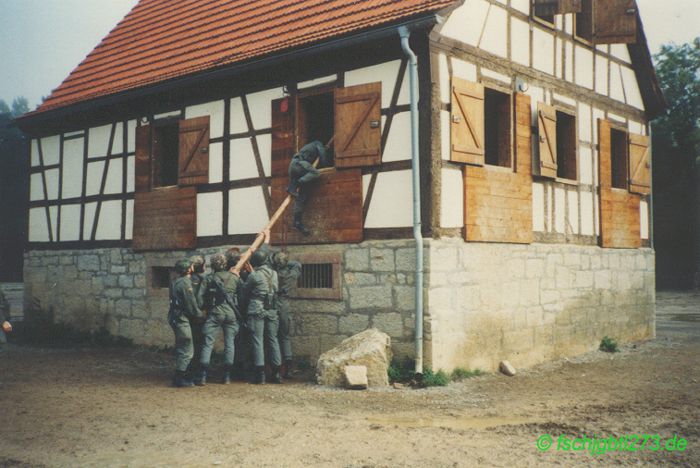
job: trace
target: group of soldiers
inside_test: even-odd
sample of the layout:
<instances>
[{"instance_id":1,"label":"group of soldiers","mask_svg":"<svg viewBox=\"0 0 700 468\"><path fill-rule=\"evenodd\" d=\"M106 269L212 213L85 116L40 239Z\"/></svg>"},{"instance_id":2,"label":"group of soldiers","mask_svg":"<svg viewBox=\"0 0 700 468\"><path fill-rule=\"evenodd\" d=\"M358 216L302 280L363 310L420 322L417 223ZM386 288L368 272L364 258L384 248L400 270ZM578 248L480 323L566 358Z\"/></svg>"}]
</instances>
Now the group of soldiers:
<instances>
[{"instance_id":1,"label":"group of soldiers","mask_svg":"<svg viewBox=\"0 0 700 468\"><path fill-rule=\"evenodd\" d=\"M266 383L265 362L269 362L271 368L270 383L282 383L282 361L284 357L284 377L289 379L292 368L292 354L290 335L292 321L288 296L301 273L301 263L289 260L285 252L269 249L269 231L264 231L265 244L250 255L249 268L236 271L241 255L240 250L234 248L223 254L212 255L209 261L211 273L205 274L206 265L203 257L195 256L177 261L175 267L178 277L171 283L168 321L174 331L176 363L173 385L177 387L190 387L194 385L206 385L214 343L221 329L224 337L224 371L222 383L229 384L234 371L241 377L251 374L251 383L262 384Z\"/></svg>"},{"instance_id":2,"label":"group of soldiers","mask_svg":"<svg viewBox=\"0 0 700 468\"><path fill-rule=\"evenodd\" d=\"M9 321L10 317L9 318L10 307L9 303L5 297L3 292L0 288L0 351L2 351L2 347L6 342L6 333L10 333L12 330L12 326Z\"/></svg>"}]
</instances>

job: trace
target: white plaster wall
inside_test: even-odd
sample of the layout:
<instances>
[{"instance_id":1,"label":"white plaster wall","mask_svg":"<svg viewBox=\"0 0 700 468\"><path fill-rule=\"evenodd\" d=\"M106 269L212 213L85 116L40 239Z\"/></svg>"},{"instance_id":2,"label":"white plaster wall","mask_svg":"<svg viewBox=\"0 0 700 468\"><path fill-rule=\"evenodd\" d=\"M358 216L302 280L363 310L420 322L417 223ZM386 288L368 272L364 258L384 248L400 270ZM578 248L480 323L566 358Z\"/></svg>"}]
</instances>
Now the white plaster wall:
<instances>
[{"instance_id":1,"label":"white plaster wall","mask_svg":"<svg viewBox=\"0 0 700 468\"><path fill-rule=\"evenodd\" d=\"M245 188L232 190L229 191L229 234L251 234L258 233L262 226L266 225L269 220L262 190L260 187Z\"/></svg>"},{"instance_id":2,"label":"white plaster wall","mask_svg":"<svg viewBox=\"0 0 700 468\"><path fill-rule=\"evenodd\" d=\"M253 150L252 144L249 138L233 139L230 144L230 165L229 174L231 180L240 180L259 177L258 171Z\"/></svg>"},{"instance_id":3,"label":"white plaster wall","mask_svg":"<svg viewBox=\"0 0 700 468\"><path fill-rule=\"evenodd\" d=\"M153 118L154 120L163 119L171 117L179 117L182 115L180 110L170 110L172 111L168 111L158 114L154 115Z\"/></svg>"},{"instance_id":4,"label":"white plaster wall","mask_svg":"<svg viewBox=\"0 0 700 468\"><path fill-rule=\"evenodd\" d=\"M272 137L270 133L265 135L260 135L256 137L257 143L261 158L263 169L265 176L271 176L271 164L272 142Z\"/></svg>"},{"instance_id":5,"label":"white plaster wall","mask_svg":"<svg viewBox=\"0 0 700 468\"><path fill-rule=\"evenodd\" d=\"M80 237L80 218L81 204L73 204L71 205L65 205L61 207L61 216L60 235L61 241L77 241Z\"/></svg>"},{"instance_id":6,"label":"white plaster wall","mask_svg":"<svg viewBox=\"0 0 700 468\"><path fill-rule=\"evenodd\" d=\"M475 64L453 57L451 60L452 68L454 76L468 80L473 82L477 81L477 68ZM446 75L448 84L449 88L450 77ZM448 96L451 91L448 88ZM447 73L447 69L445 67L445 73ZM449 96L448 99L452 99Z\"/></svg>"},{"instance_id":7,"label":"white plaster wall","mask_svg":"<svg viewBox=\"0 0 700 468\"><path fill-rule=\"evenodd\" d=\"M579 199L578 192L574 191L567 191L567 203L568 207L567 226L570 233L575 234L579 234L580 231L578 215L579 217Z\"/></svg>"},{"instance_id":8,"label":"white plaster wall","mask_svg":"<svg viewBox=\"0 0 700 468\"><path fill-rule=\"evenodd\" d=\"M556 36L555 41L555 76L560 79L564 79L564 65L562 57L563 57L564 43L562 39Z\"/></svg>"},{"instance_id":9,"label":"white plaster wall","mask_svg":"<svg viewBox=\"0 0 700 468\"><path fill-rule=\"evenodd\" d=\"M411 159L411 137L410 116L410 112L404 112L394 115L390 130L388 136L385 149L382 154L382 161L387 162ZM384 125L386 119L383 116L382 121Z\"/></svg>"},{"instance_id":10,"label":"white plaster wall","mask_svg":"<svg viewBox=\"0 0 700 468\"><path fill-rule=\"evenodd\" d=\"M223 209L223 197L222 193L205 193L201 194L197 194L197 237L222 235Z\"/></svg>"},{"instance_id":11,"label":"white plaster wall","mask_svg":"<svg viewBox=\"0 0 700 468\"><path fill-rule=\"evenodd\" d=\"M122 201L104 201L101 206L100 213L95 240L116 240L121 238L121 225L122 205Z\"/></svg>"},{"instance_id":12,"label":"white plaster wall","mask_svg":"<svg viewBox=\"0 0 700 468\"><path fill-rule=\"evenodd\" d=\"M595 89L596 93L603 95L608 95L608 59L599 55L596 55L595 85Z\"/></svg>"},{"instance_id":13,"label":"white plaster wall","mask_svg":"<svg viewBox=\"0 0 700 468\"><path fill-rule=\"evenodd\" d=\"M337 81L338 78L336 74L335 74L313 79L297 83L297 89L305 89Z\"/></svg>"},{"instance_id":14,"label":"white plaster wall","mask_svg":"<svg viewBox=\"0 0 700 468\"><path fill-rule=\"evenodd\" d=\"M488 52L505 58L507 55L508 44L507 37L507 13L505 9L491 4L487 17L481 40L479 47Z\"/></svg>"},{"instance_id":15,"label":"white plaster wall","mask_svg":"<svg viewBox=\"0 0 700 468\"><path fill-rule=\"evenodd\" d=\"M533 27L533 68L554 76L554 36L549 32L537 27Z\"/></svg>"},{"instance_id":16,"label":"white plaster wall","mask_svg":"<svg viewBox=\"0 0 700 468\"><path fill-rule=\"evenodd\" d=\"M30 160L31 166L39 166L40 164L39 150L38 147L39 141L38 139L34 139L32 140L31 141L30 156Z\"/></svg>"},{"instance_id":17,"label":"white plaster wall","mask_svg":"<svg viewBox=\"0 0 700 468\"><path fill-rule=\"evenodd\" d=\"M381 81L382 85L382 108L386 108L390 106L392 96L400 67L400 59L375 65L347 71L345 74L345 87L371 83ZM410 86L407 68L402 79L402 84L397 103L400 105L408 104L410 99Z\"/></svg>"},{"instance_id":18,"label":"white plaster wall","mask_svg":"<svg viewBox=\"0 0 700 468\"><path fill-rule=\"evenodd\" d=\"M218 183L223 181L223 143L210 143L209 148L209 183Z\"/></svg>"},{"instance_id":19,"label":"white plaster wall","mask_svg":"<svg viewBox=\"0 0 700 468\"><path fill-rule=\"evenodd\" d=\"M580 196L581 224L581 234L589 236L593 236L595 231L594 226L594 211L593 192L581 192Z\"/></svg>"},{"instance_id":20,"label":"white plaster wall","mask_svg":"<svg viewBox=\"0 0 700 468\"><path fill-rule=\"evenodd\" d=\"M127 158L127 180L126 178L127 183L126 188L128 193L134 192L135 188L135 156L131 156Z\"/></svg>"},{"instance_id":21,"label":"white plaster wall","mask_svg":"<svg viewBox=\"0 0 700 468\"><path fill-rule=\"evenodd\" d=\"M127 152L132 153L135 151L135 134L136 130L137 122L136 120L131 120L127 122Z\"/></svg>"},{"instance_id":22,"label":"white plaster wall","mask_svg":"<svg viewBox=\"0 0 700 468\"><path fill-rule=\"evenodd\" d=\"M185 119L191 119L189 118L208 116L210 117L210 138L219 138L223 136L224 124L224 101L220 100L187 107L185 108Z\"/></svg>"},{"instance_id":23,"label":"white plaster wall","mask_svg":"<svg viewBox=\"0 0 700 468\"><path fill-rule=\"evenodd\" d=\"M103 161L94 162L88 163L87 168L86 191L87 196L99 194L102 176L104 169L105 162Z\"/></svg>"},{"instance_id":24,"label":"white plaster wall","mask_svg":"<svg viewBox=\"0 0 700 468\"><path fill-rule=\"evenodd\" d=\"M127 200L126 204L125 219L125 239L129 240L133 238L133 223L134 201L132 200Z\"/></svg>"},{"instance_id":25,"label":"white plaster wall","mask_svg":"<svg viewBox=\"0 0 700 468\"><path fill-rule=\"evenodd\" d=\"M30 175L30 201L44 200L43 184L42 177L41 173L35 173Z\"/></svg>"},{"instance_id":26,"label":"white plaster wall","mask_svg":"<svg viewBox=\"0 0 700 468\"><path fill-rule=\"evenodd\" d=\"M68 140L64 141L63 150L62 198L69 198L80 197L82 193L83 165L84 139L80 139Z\"/></svg>"},{"instance_id":27,"label":"white plaster wall","mask_svg":"<svg viewBox=\"0 0 700 468\"><path fill-rule=\"evenodd\" d=\"M237 97L230 100L230 133L233 134L243 133L248 131L248 128L245 117L241 97Z\"/></svg>"},{"instance_id":28,"label":"white plaster wall","mask_svg":"<svg viewBox=\"0 0 700 468\"><path fill-rule=\"evenodd\" d=\"M589 89L593 89L594 85L593 79L593 59L594 59L592 51L586 48L579 46L575 46L575 83Z\"/></svg>"},{"instance_id":29,"label":"white plaster wall","mask_svg":"<svg viewBox=\"0 0 700 468\"><path fill-rule=\"evenodd\" d=\"M378 175L371 203L370 204L364 228L377 228L410 227L412 223L412 193L411 174L410 170L379 173Z\"/></svg>"},{"instance_id":30,"label":"white plaster wall","mask_svg":"<svg viewBox=\"0 0 700 468\"><path fill-rule=\"evenodd\" d=\"M59 176L59 169L51 169L45 171L45 175L48 195L48 200L54 200L58 198Z\"/></svg>"},{"instance_id":31,"label":"white plaster wall","mask_svg":"<svg viewBox=\"0 0 700 468\"><path fill-rule=\"evenodd\" d=\"M491 78L501 82L502 83L507 86L510 86L512 80L510 76L492 70L485 68L481 69L482 76Z\"/></svg>"},{"instance_id":32,"label":"white plaster wall","mask_svg":"<svg viewBox=\"0 0 700 468\"><path fill-rule=\"evenodd\" d=\"M594 181L593 176L593 158L592 149L587 146L579 146L578 154L579 158L579 182L583 184L593 184Z\"/></svg>"},{"instance_id":33,"label":"white plaster wall","mask_svg":"<svg viewBox=\"0 0 700 468\"><path fill-rule=\"evenodd\" d=\"M108 167L108 172L105 187L105 194L111 194L122 193L123 181L123 160L121 159L110 159Z\"/></svg>"},{"instance_id":34,"label":"white plaster wall","mask_svg":"<svg viewBox=\"0 0 700 468\"><path fill-rule=\"evenodd\" d=\"M573 61L574 57L574 46L573 42L569 41L564 41L564 51L565 57L564 64L565 62L564 73L564 79L573 83L574 79L573 73L574 67Z\"/></svg>"},{"instance_id":35,"label":"white plaster wall","mask_svg":"<svg viewBox=\"0 0 700 468\"><path fill-rule=\"evenodd\" d=\"M47 137L41 139L41 146L43 157L43 161L44 165L54 165L60 163L60 136L58 135Z\"/></svg>"},{"instance_id":36,"label":"white plaster wall","mask_svg":"<svg viewBox=\"0 0 700 468\"><path fill-rule=\"evenodd\" d=\"M533 231L538 232L545 232L545 186L541 183L533 183L532 199L533 219Z\"/></svg>"},{"instance_id":37,"label":"white plaster wall","mask_svg":"<svg viewBox=\"0 0 700 468\"><path fill-rule=\"evenodd\" d=\"M627 63L631 63L631 58L626 44L611 44L610 47L610 53L617 58Z\"/></svg>"},{"instance_id":38,"label":"white plaster wall","mask_svg":"<svg viewBox=\"0 0 700 468\"><path fill-rule=\"evenodd\" d=\"M98 203L94 202L84 204L84 214L83 237L86 241L91 239L93 225L96 211L97 204Z\"/></svg>"},{"instance_id":39,"label":"white plaster wall","mask_svg":"<svg viewBox=\"0 0 700 468\"><path fill-rule=\"evenodd\" d=\"M650 231L649 226L650 228L649 219L649 208L648 204L646 200L641 200L640 205L640 225L641 239L645 239L645 240L649 239L650 235Z\"/></svg>"},{"instance_id":40,"label":"white plaster wall","mask_svg":"<svg viewBox=\"0 0 700 468\"><path fill-rule=\"evenodd\" d=\"M442 103L449 103L451 99L451 79L449 73L448 60L445 54L442 53L438 56L439 74L440 98Z\"/></svg>"},{"instance_id":41,"label":"white plaster wall","mask_svg":"<svg viewBox=\"0 0 700 468\"><path fill-rule=\"evenodd\" d=\"M88 131L88 158L107 156L109 151L109 142L111 131L111 124L98 127L90 128Z\"/></svg>"},{"instance_id":42,"label":"white plaster wall","mask_svg":"<svg viewBox=\"0 0 700 468\"><path fill-rule=\"evenodd\" d=\"M611 63L610 74L610 96L611 98L621 102L625 102L625 98L621 73L620 65L616 63Z\"/></svg>"},{"instance_id":43,"label":"white plaster wall","mask_svg":"<svg viewBox=\"0 0 700 468\"><path fill-rule=\"evenodd\" d=\"M122 154L124 151L124 126L122 122L116 123L115 131L115 135L111 150L112 155Z\"/></svg>"},{"instance_id":44,"label":"white plaster wall","mask_svg":"<svg viewBox=\"0 0 700 468\"><path fill-rule=\"evenodd\" d=\"M486 0L466 0L463 5L455 10L447 19L441 31L441 34L452 39L458 40L470 45L477 46L482 32L490 5Z\"/></svg>"},{"instance_id":45,"label":"white plaster wall","mask_svg":"<svg viewBox=\"0 0 700 468\"><path fill-rule=\"evenodd\" d=\"M259 130L269 128L271 127L271 117L272 101L284 97L283 88L275 88L273 89L267 90L250 94L247 95L248 106L251 114L251 118L254 129Z\"/></svg>"},{"instance_id":46,"label":"white plaster wall","mask_svg":"<svg viewBox=\"0 0 700 468\"><path fill-rule=\"evenodd\" d=\"M566 203L565 192L562 187L554 187L554 207L555 223L554 227L556 232L563 234L567 233L566 232L566 216L565 218L566 210Z\"/></svg>"},{"instance_id":47,"label":"white plaster wall","mask_svg":"<svg viewBox=\"0 0 700 468\"><path fill-rule=\"evenodd\" d=\"M464 204L463 175L461 170L457 168L442 168L441 173L441 218L440 225L444 228L460 228L464 226Z\"/></svg>"},{"instance_id":48,"label":"white plaster wall","mask_svg":"<svg viewBox=\"0 0 700 468\"><path fill-rule=\"evenodd\" d=\"M638 109L643 110L644 106L641 94L634 70L628 67L621 67L621 73L622 81L624 86L626 99L628 104Z\"/></svg>"},{"instance_id":49,"label":"white plaster wall","mask_svg":"<svg viewBox=\"0 0 700 468\"><path fill-rule=\"evenodd\" d=\"M511 0L511 5L514 9L518 10L523 13L529 15L530 11L530 8L531 0Z\"/></svg>"},{"instance_id":50,"label":"white plaster wall","mask_svg":"<svg viewBox=\"0 0 700 468\"><path fill-rule=\"evenodd\" d=\"M580 141L587 142L592 142L592 127L591 120L592 112L591 108L588 104L582 103L578 103L578 113L577 117L578 127L578 137Z\"/></svg>"},{"instance_id":51,"label":"white plaster wall","mask_svg":"<svg viewBox=\"0 0 700 468\"><path fill-rule=\"evenodd\" d=\"M29 211L29 233L28 237L30 242L45 242L49 241L49 233L46 218L45 208L31 208Z\"/></svg>"}]
</instances>

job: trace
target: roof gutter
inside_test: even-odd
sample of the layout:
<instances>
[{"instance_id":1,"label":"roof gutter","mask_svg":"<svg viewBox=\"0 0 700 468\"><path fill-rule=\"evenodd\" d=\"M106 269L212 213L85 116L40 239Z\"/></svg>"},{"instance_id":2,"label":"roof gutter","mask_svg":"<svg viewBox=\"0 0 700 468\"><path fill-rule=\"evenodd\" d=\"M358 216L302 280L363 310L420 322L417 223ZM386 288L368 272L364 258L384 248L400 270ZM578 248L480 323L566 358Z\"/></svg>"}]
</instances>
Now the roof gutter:
<instances>
[{"instance_id":1,"label":"roof gutter","mask_svg":"<svg viewBox=\"0 0 700 468\"><path fill-rule=\"evenodd\" d=\"M404 27L412 30L431 27L438 23L436 12L366 31L354 35L323 42L265 57L232 65L226 67L177 78L153 85L125 91L62 107L41 112L31 112L14 120L19 128L24 128L76 114L100 107L104 107L151 95L170 91L180 88L204 83L211 80L230 78L244 71L249 72L277 63L296 60L323 52L327 52L354 45L370 42L395 36L397 27Z\"/></svg>"}]
</instances>

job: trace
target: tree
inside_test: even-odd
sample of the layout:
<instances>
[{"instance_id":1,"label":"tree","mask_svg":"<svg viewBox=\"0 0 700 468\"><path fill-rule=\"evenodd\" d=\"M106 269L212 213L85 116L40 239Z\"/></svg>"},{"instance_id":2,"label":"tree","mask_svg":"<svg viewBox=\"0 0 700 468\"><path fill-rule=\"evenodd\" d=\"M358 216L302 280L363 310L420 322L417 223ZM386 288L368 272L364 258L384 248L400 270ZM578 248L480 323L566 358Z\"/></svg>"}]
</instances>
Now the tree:
<instances>
[{"instance_id":1,"label":"tree","mask_svg":"<svg viewBox=\"0 0 700 468\"><path fill-rule=\"evenodd\" d=\"M664 45L655 57L657 74L663 91L669 103L668 112L653 123L654 222L655 244L657 252L657 285L661 287L692 287L693 277L700 269L700 258L696 258L700 250L700 197L700 37L691 43L680 45Z\"/></svg>"}]
</instances>

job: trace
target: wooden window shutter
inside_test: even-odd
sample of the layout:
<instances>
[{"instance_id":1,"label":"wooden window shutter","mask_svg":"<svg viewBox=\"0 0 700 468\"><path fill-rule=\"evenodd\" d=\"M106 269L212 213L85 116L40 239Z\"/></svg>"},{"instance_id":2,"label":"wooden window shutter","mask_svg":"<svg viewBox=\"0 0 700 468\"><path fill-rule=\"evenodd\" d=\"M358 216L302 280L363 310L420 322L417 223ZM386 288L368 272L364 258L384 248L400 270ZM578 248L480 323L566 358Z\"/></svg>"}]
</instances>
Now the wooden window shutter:
<instances>
[{"instance_id":1,"label":"wooden window shutter","mask_svg":"<svg viewBox=\"0 0 700 468\"><path fill-rule=\"evenodd\" d=\"M580 12L582 8L582 0L534 0L533 5L535 15L540 16L547 16L559 14L576 13Z\"/></svg>"},{"instance_id":2,"label":"wooden window shutter","mask_svg":"<svg viewBox=\"0 0 700 468\"><path fill-rule=\"evenodd\" d=\"M135 192L148 192L151 188L151 125L145 125L136 127L135 152Z\"/></svg>"},{"instance_id":3,"label":"wooden window shutter","mask_svg":"<svg viewBox=\"0 0 700 468\"><path fill-rule=\"evenodd\" d=\"M452 82L451 125L451 161L483 166L485 155L485 143L484 122L485 118L484 107L484 85L453 77Z\"/></svg>"},{"instance_id":4,"label":"wooden window shutter","mask_svg":"<svg viewBox=\"0 0 700 468\"><path fill-rule=\"evenodd\" d=\"M546 104L540 102L538 105L539 146L539 175L544 177L557 178L557 143L556 136L557 116L555 108Z\"/></svg>"},{"instance_id":5,"label":"wooden window shutter","mask_svg":"<svg viewBox=\"0 0 700 468\"><path fill-rule=\"evenodd\" d=\"M381 82L369 84L337 89L335 93L335 168L345 168L381 165Z\"/></svg>"},{"instance_id":6,"label":"wooden window shutter","mask_svg":"<svg viewBox=\"0 0 700 468\"><path fill-rule=\"evenodd\" d=\"M612 178L611 165L612 151L611 124L608 120L599 119L598 123L599 127L599 140L598 144L599 158L599 177L601 189L608 189L612 187Z\"/></svg>"},{"instance_id":7,"label":"wooden window shutter","mask_svg":"<svg viewBox=\"0 0 700 468\"><path fill-rule=\"evenodd\" d=\"M205 116L179 121L179 147L178 170L178 182L180 186L188 186L208 183L209 173L209 124L210 120L209 116Z\"/></svg>"},{"instance_id":8,"label":"wooden window shutter","mask_svg":"<svg viewBox=\"0 0 700 468\"><path fill-rule=\"evenodd\" d=\"M532 139L531 112L531 99L529 95L519 92L514 94L515 108L515 145L516 151L515 172L532 176Z\"/></svg>"},{"instance_id":9,"label":"wooden window shutter","mask_svg":"<svg viewBox=\"0 0 700 468\"><path fill-rule=\"evenodd\" d=\"M629 134L629 155L630 159L629 170L629 188L630 192L642 194L649 194L651 189L651 159L650 142L649 137L641 135Z\"/></svg>"},{"instance_id":10,"label":"wooden window shutter","mask_svg":"<svg viewBox=\"0 0 700 468\"><path fill-rule=\"evenodd\" d=\"M637 39L638 15L638 9L635 0L595 0L592 2L593 14L593 29L592 42L596 44L635 43Z\"/></svg>"}]
</instances>

